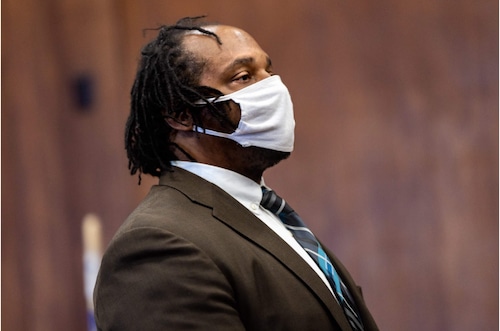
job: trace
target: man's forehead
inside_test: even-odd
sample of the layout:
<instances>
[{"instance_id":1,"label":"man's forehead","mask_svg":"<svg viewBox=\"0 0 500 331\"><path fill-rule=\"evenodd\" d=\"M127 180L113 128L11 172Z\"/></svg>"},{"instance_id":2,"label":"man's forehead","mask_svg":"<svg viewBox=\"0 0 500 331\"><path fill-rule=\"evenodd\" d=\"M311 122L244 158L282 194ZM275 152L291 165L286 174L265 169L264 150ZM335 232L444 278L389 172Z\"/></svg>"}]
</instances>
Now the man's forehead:
<instances>
[{"instance_id":1,"label":"man's forehead","mask_svg":"<svg viewBox=\"0 0 500 331\"><path fill-rule=\"evenodd\" d=\"M192 51L198 52L203 55L210 55L210 53L219 53L225 50L230 50L239 47L258 46L255 40L246 32L236 27L224 25L208 25L210 26L203 27L203 29L213 33L218 37L221 43L219 44L215 36L197 30L187 31L184 37L183 46L189 50Z\"/></svg>"},{"instance_id":2,"label":"man's forehead","mask_svg":"<svg viewBox=\"0 0 500 331\"><path fill-rule=\"evenodd\" d=\"M241 29L233 26L225 25L213 24L211 25L207 25L202 27L202 30L205 30L213 33L219 35L232 33L237 34L247 33ZM186 33L188 35L201 35L208 36L207 34L199 30L187 30Z\"/></svg>"}]
</instances>

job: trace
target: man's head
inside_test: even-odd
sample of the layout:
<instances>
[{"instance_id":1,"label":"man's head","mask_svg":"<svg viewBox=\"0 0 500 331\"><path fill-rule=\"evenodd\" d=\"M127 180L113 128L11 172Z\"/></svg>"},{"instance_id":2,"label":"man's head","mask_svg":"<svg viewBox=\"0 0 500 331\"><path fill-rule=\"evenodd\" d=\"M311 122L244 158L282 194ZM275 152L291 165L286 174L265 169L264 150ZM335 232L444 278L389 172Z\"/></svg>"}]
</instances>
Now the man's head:
<instances>
[{"instance_id":1,"label":"man's head","mask_svg":"<svg viewBox=\"0 0 500 331\"><path fill-rule=\"evenodd\" d=\"M210 103L208 99L235 92L271 76L272 68L269 57L249 34L237 28L222 25L203 23L199 18L180 20L175 26L164 26L160 28L157 38L144 47L139 68L132 91L131 113L127 122L126 135L126 147L129 160L129 167L133 175L138 171L156 176L169 169L171 160L190 160L220 166L240 173L256 180L264 170L288 156L289 152L281 152L259 147L244 147L229 139L210 136L194 131L196 127L230 133L237 128L241 115L240 107L233 102Z\"/></svg>"}]
</instances>

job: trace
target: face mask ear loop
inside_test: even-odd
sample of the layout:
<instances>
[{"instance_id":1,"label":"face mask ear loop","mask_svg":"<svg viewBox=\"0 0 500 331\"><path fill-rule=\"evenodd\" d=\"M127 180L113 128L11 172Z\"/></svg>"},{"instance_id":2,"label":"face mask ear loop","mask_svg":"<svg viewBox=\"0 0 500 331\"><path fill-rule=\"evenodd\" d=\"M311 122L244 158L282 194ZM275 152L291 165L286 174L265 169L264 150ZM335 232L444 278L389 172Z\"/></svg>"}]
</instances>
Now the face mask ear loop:
<instances>
[{"instance_id":1,"label":"face mask ear loop","mask_svg":"<svg viewBox=\"0 0 500 331\"><path fill-rule=\"evenodd\" d=\"M193 131L195 132L204 134L212 136L231 139L231 134L221 132L209 129L203 128L199 126L193 126Z\"/></svg>"},{"instance_id":2,"label":"face mask ear loop","mask_svg":"<svg viewBox=\"0 0 500 331\"><path fill-rule=\"evenodd\" d=\"M220 102L219 99L222 97L224 97L224 95L219 95L221 96L205 98L198 100L195 102L193 103L197 106L206 106L211 105L214 107L215 107L215 103Z\"/></svg>"},{"instance_id":3,"label":"face mask ear loop","mask_svg":"<svg viewBox=\"0 0 500 331\"><path fill-rule=\"evenodd\" d=\"M200 133L205 133L206 129L202 127L197 125L193 125L193 129L191 129L195 132Z\"/></svg>"}]
</instances>

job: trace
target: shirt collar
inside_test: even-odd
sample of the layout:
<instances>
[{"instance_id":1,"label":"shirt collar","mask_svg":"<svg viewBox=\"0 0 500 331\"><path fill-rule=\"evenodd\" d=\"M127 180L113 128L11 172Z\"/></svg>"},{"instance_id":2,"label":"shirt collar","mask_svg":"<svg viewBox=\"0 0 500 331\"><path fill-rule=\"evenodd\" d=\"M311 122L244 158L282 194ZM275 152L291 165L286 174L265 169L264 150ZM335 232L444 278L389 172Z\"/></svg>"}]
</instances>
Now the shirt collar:
<instances>
[{"instance_id":1,"label":"shirt collar","mask_svg":"<svg viewBox=\"0 0 500 331\"><path fill-rule=\"evenodd\" d=\"M260 186L265 184L262 178L261 181L261 185L244 176L233 171L215 166L195 162L183 161L171 161L172 165L188 171L206 180L219 187L230 195L243 205L248 208L252 206L259 206L262 196L262 190Z\"/></svg>"}]
</instances>

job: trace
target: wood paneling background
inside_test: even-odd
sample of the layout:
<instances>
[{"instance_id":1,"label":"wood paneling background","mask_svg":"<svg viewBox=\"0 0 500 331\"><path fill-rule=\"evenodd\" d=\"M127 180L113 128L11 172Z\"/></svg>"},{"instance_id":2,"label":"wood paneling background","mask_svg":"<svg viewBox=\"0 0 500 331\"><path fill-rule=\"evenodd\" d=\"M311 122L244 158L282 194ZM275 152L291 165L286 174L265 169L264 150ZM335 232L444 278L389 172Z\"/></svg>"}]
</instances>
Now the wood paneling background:
<instances>
[{"instance_id":1,"label":"wood paneling background","mask_svg":"<svg viewBox=\"0 0 500 331\"><path fill-rule=\"evenodd\" d=\"M146 178L141 186L127 173L122 134L128 110L128 96L140 48L152 35L143 35L142 29L176 21L179 17L206 14L213 20L241 27L251 33L271 56L276 69L290 89L296 110L296 149L292 157L267 173L265 180L290 201L318 235L341 258L364 289L364 295L381 330L469 331L467 330L498 330L498 1L419 1L399 0L365 1L247 0L179 1L149 0L3 0L2 11L2 330L85 330L85 307L82 284L80 219L89 211L102 217L106 242L155 181ZM89 108L76 104L75 83L88 79L94 92Z\"/></svg>"}]
</instances>

